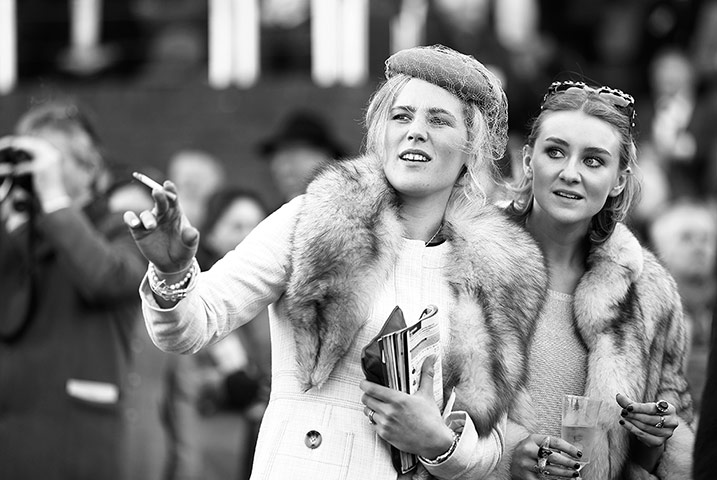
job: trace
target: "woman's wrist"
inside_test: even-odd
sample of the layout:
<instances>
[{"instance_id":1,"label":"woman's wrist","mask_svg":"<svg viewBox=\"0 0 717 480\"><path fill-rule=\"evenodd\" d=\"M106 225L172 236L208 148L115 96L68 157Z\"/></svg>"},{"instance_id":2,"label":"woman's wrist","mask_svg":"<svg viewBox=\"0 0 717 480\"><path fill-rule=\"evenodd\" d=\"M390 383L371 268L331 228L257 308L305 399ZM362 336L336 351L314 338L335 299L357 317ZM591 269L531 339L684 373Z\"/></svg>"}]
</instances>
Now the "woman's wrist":
<instances>
[{"instance_id":1,"label":"woman's wrist","mask_svg":"<svg viewBox=\"0 0 717 480\"><path fill-rule=\"evenodd\" d=\"M423 462L429 464L438 464L448 459L454 452L460 439L460 434L457 433L449 428L447 428L447 432L448 436L443 440L441 441L439 446L426 454L427 455L419 455Z\"/></svg>"},{"instance_id":2,"label":"woman's wrist","mask_svg":"<svg viewBox=\"0 0 717 480\"><path fill-rule=\"evenodd\" d=\"M164 271L159 268L155 264L150 262L151 264L151 269L155 274L158 280L164 280L168 284L176 283L182 280L193 267L195 259L193 259L188 265L175 271L169 272Z\"/></svg>"},{"instance_id":3,"label":"woman's wrist","mask_svg":"<svg viewBox=\"0 0 717 480\"><path fill-rule=\"evenodd\" d=\"M158 270L154 264L150 263L148 274L148 283L151 290L157 299L162 299L161 306L165 307L173 304L184 298L195 286L200 269L195 257L189 266L178 271L169 273Z\"/></svg>"},{"instance_id":4,"label":"woman's wrist","mask_svg":"<svg viewBox=\"0 0 717 480\"><path fill-rule=\"evenodd\" d=\"M636 463L649 473L654 473L659 463L665 447L665 444L653 447L644 444L636 438L633 438L633 444L632 449L634 454L633 457Z\"/></svg>"}]
</instances>

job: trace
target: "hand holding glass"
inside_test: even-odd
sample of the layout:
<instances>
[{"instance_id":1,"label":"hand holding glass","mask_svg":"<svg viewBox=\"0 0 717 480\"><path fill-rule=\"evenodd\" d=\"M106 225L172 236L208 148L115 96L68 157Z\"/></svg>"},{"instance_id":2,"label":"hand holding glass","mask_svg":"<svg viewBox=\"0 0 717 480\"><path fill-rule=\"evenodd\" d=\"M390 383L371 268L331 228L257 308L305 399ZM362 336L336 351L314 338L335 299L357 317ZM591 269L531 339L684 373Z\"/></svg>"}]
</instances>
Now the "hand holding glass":
<instances>
[{"instance_id":1,"label":"hand holding glass","mask_svg":"<svg viewBox=\"0 0 717 480\"><path fill-rule=\"evenodd\" d=\"M596 433L600 409L602 402L588 397L571 395L565 395L563 398L562 411L562 438L577 447L582 453L582 457L577 460L581 468L592 460L592 451Z\"/></svg>"}]
</instances>

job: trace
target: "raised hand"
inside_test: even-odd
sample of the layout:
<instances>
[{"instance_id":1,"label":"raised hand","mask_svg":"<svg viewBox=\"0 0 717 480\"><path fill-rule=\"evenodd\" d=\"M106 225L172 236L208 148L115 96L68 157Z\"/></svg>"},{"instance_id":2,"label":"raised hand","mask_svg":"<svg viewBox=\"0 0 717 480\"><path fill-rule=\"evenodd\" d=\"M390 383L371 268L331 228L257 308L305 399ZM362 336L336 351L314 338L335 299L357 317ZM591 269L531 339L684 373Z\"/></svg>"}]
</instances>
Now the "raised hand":
<instances>
[{"instance_id":1,"label":"raised hand","mask_svg":"<svg viewBox=\"0 0 717 480\"><path fill-rule=\"evenodd\" d=\"M624 394L617 394L616 401L624 409L620 412L623 418L620 422L623 427L637 437L646 447L661 447L673 435L674 431L679 425L679 418L676 414L676 410L674 406L663 400L644 403L635 402Z\"/></svg>"},{"instance_id":2,"label":"raised hand","mask_svg":"<svg viewBox=\"0 0 717 480\"><path fill-rule=\"evenodd\" d=\"M163 187L153 189L152 193L155 203L151 210L145 210L138 214L128 210L124 215L124 220L143 255L160 271L169 274L180 272L189 268L197 249L199 238L199 232L190 223L182 211L176 189L172 181L165 181ZM174 198L170 198L169 193L173 194Z\"/></svg>"}]
</instances>

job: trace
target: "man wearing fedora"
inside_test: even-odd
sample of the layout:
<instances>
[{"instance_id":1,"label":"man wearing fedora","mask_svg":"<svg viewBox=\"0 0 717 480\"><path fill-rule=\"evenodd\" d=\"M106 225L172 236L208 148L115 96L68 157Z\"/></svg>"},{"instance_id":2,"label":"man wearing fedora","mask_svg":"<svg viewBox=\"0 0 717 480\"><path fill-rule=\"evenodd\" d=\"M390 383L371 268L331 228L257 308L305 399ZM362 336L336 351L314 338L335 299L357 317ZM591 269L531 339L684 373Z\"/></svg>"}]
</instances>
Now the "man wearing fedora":
<instances>
[{"instance_id":1,"label":"man wearing fedora","mask_svg":"<svg viewBox=\"0 0 717 480\"><path fill-rule=\"evenodd\" d=\"M323 120L317 113L304 110L297 110L288 114L278 131L260 143L259 148L261 154L269 161L272 176L281 196L283 201L288 201L305 192L307 186L317 169L328 161L346 156L346 150L334 137Z\"/></svg>"}]
</instances>

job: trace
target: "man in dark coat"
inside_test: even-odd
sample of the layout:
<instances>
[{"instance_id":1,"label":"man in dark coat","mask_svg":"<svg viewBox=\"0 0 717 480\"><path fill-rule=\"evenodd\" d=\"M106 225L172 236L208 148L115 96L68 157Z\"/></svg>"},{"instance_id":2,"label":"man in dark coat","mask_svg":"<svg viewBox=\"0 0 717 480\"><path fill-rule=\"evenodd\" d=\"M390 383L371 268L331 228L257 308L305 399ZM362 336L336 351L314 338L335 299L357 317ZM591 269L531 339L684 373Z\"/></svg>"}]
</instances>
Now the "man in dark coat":
<instances>
[{"instance_id":1,"label":"man in dark coat","mask_svg":"<svg viewBox=\"0 0 717 480\"><path fill-rule=\"evenodd\" d=\"M123 397L121 389L130 359L130 335L139 318L137 290L146 266L118 216L110 214L101 196L106 173L93 127L74 105L50 103L33 108L20 119L14 135L0 139L0 358L0 478L18 480L47 478L112 480L119 477L123 436Z\"/></svg>"}]
</instances>

